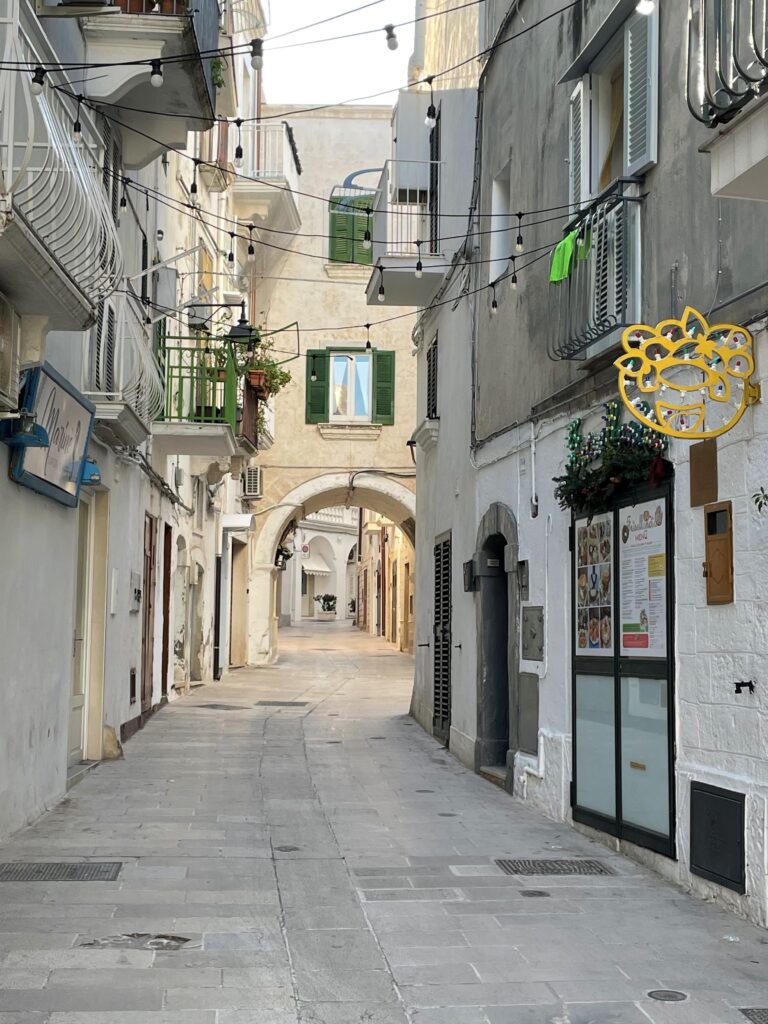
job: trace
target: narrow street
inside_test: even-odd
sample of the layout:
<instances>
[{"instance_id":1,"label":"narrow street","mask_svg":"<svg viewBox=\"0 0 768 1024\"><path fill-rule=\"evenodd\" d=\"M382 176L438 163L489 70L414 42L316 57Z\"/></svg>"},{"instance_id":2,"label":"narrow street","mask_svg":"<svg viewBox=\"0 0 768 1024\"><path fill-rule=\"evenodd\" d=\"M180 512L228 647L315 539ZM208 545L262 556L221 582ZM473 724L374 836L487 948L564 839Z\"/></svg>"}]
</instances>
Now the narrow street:
<instances>
[{"instance_id":1,"label":"narrow street","mask_svg":"<svg viewBox=\"0 0 768 1024\"><path fill-rule=\"evenodd\" d=\"M52 812L0 849L0 861L117 861L123 865L116 881L2 883L0 896L0 1024L358 1024L566 1024L744 1024L739 1009L768 1003L765 933L663 882L648 871L511 800L508 795L461 766L407 717L413 663L386 644L339 625L317 624L285 632L283 661L275 669L239 672L222 685L201 688L157 714L127 748L125 760L100 765ZM598 858L611 876L509 877L493 863L501 858ZM661 988L686 993L684 1002L657 1001L646 994Z\"/></svg>"}]
</instances>

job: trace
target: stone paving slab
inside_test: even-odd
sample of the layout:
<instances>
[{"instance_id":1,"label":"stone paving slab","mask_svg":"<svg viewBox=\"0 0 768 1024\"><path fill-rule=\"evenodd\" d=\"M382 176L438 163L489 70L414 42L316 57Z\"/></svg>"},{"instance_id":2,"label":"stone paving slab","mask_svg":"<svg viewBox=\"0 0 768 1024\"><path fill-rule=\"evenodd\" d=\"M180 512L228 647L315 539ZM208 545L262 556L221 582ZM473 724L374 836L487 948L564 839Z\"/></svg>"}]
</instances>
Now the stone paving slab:
<instances>
[{"instance_id":1,"label":"stone paving slab","mask_svg":"<svg viewBox=\"0 0 768 1024\"><path fill-rule=\"evenodd\" d=\"M0 1024L745 1024L741 1006L768 1006L768 936L713 905L694 900L635 863L520 804L464 768L407 717L413 663L379 640L326 624L284 634L284 659L273 669L239 672L161 710L127 746L125 759L93 770L51 813L0 846L0 860L120 859L124 867L115 883L0 884ZM519 878L502 874L494 859L512 857L597 857L613 870L611 876ZM190 940L177 950L109 947L108 938L128 933L169 934ZM654 987L682 990L686 1001L666 1004L648 998ZM197 706L208 701L238 704L248 709L233 715ZM307 700L303 708L256 707L260 700ZM547 891L544 897L525 897L530 889Z\"/></svg>"}]
</instances>

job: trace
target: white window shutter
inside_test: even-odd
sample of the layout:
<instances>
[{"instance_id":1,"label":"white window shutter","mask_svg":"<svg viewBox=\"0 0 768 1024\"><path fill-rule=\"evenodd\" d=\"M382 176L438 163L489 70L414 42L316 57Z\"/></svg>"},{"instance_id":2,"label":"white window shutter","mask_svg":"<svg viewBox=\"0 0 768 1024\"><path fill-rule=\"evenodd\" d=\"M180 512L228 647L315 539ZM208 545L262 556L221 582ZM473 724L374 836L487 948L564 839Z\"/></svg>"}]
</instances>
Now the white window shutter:
<instances>
[{"instance_id":1,"label":"white window shutter","mask_svg":"<svg viewBox=\"0 0 768 1024\"><path fill-rule=\"evenodd\" d=\"M624 78L625 100L625 144L624 163L626 175L639 175L657 162L658 128L658 46L659 28L658 5L651 15L633 14L625 24L625 67Z\"/></svg>"},{"instance_id":2,"label":"white window shutter","mask_svg":"<svg viewBox=\"0 0 768 1024\"><path fill-rule=\"evenodd\" d=\"M590 115L588 90L585 79L576 86L570 98L569 133L569 202L573 208L578 208L589 198L590 192L588 156L589 152L589 123Z\"/></svg>"}]
</instances>

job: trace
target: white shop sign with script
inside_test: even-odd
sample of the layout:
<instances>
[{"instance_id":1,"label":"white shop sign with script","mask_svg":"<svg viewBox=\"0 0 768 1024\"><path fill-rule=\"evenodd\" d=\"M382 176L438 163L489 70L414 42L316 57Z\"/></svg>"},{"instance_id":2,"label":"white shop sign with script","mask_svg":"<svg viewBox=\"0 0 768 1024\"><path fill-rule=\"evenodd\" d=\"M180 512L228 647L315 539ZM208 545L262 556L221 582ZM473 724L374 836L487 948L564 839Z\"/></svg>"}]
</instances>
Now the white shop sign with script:
<instances>
[{"instance_id":1,"label":"white shop sign with script","mask_svg":"<svg viewBox=\"0 0 768 1024\"><path fill-rule=\"evenodd\" d=\"M50 442L48 447L19 449L15 454L11 466L11 476L18 482L69 506L78 504L82 462L86 455L91 432L95 407L64 378L47 364L30 371L23 395L24 407L34 413L37 423L46 430Z\"/></svg>"}]
</instances>

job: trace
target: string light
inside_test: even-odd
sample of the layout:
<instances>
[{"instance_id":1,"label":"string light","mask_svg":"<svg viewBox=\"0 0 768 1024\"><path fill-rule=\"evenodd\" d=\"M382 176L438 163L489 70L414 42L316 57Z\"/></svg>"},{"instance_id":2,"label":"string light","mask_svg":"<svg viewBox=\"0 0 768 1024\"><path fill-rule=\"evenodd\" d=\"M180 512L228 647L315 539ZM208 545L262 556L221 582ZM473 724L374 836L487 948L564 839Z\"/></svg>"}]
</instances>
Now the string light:
<instances>
[{"instance_id":1,"label":"string light","mask_svg":"<svg viewBox=\"0 0 768 1024\"><path fill-rule=\"evenodd\" d=\"M416 245L418 253L417 261L415 269L415 278L420 280L423 276L423 265L421 259L421 249L422 241L416 241Z\"/></svg>"},{"instance_id":2,"label":"string light","mask_svg":"<svg viewBox=\"0 0 768 1024\"><path fill-rule=\"evenodd\" d=\"M436 127L437 121L437 116L434 101L434 94L432 86L433 80L433 76L428 76L425 80L430 88L430 103L428 107L425 119L425 124L428 128L433 129Z\"/></svg>"},{"instance_id":3,"label":"string light","mask_svg":"<svg viewBox=\"0 0 768 1024\"><path fill-rule=\"evenodd\" d=\"M524 247L524 243L522 234L521 225L523 214L522 212L518 212L516 216L517 216L518 220L518 233L516 241L516 250L519 254L522 252Z\"/></svg>"},{"instance_id":4,"label":"string light","mask_svg":"<svg viewBox=\"0 0 768 1024\"><path fill-rule=\"evenodd\" d=\"M32 94L38 96L42 94L45 83L46 70L39 66L37 66L34 71L30 87Z\"/></svg>"},{"instance_id":5,"label":"string light","mask_svg":"<svg viewBox=\"0 0 768 1024\"><path fill-rule=\"evenodd\" d=\"M234 253L234 245L235 233L230 231L230 250L227 257L227 262L230 264L234 264L235 260Z\"/></svg>"},{"instance_id":6,"label":"string light","mask_svg":"<svg viewBox=\"0 0 768 1024\"><path fill-rule=\"evenodd\" d=\"M384 303L386 298L385 290L384 285L383 268L379 266L380 276L380 285L378 290L378 294L377 298L379 303Z\"/></svg>"},{"instance_id":7,"label":"string light","mask_svg":"<svg viewBox=\"0 0 768 1024\"><path fill-rule=\"evenodd\" d=\"M317 381L317 375L315 367L315 359L314 355L311 359L311 368L310 379L313 384Z\"/></svg>"},{"instance_id":8,"label":"string light","mask_svg":"<svg viewBox=\"0 0 768 1024\"><path fill-rule=\"evenodd\" d=\"M243 122L241 118L238 117L235 122L237 129L237 143L234 155L234 166L240 169L243 165L243 153L241 127Z\"/></svg>"},{"instance_id":9,"label":"string light","mask_svg":"<svg viewBox=\"0 0 768 1024\"><path fill-rule=\"evenodd\" d=\"M158 59L151 60L151 67L150 82L153 87L159 88L163 85L164 81L162 66L162 62Z\"/></svg>"},{"instance_id":10,"label":"string light","mask_svg":"<svg viewBox=\"0 0 768 1024\"><path fill-rule=\"evenodd\" d=\"M637 14L648 16L654 13L655 7L655 0L638 0L636 7Z\"/></svg>"},{"instance_id":11,"label":"string light","mask_svg":"<svg viewBox=\"0 0 768 1024\"><path fill-rule=\"evenodd\" d=\"M81 141L82 135L82 127L80 119L80 112L83 96L80 94L77 98L77 110L75 120L73 124L73 135L75 143L77 144Z\"/></svg>"},{"instance_id":12,"label":"string light","mask_svg":"<svg viewBox=\"0 0 768 1024\"><path fill-rule=\"evenodd\" d=\"M495 283L491 285L492 291L493 296L491 304L491 315L494 316L498 314L498 304L496 296L496 288Z\"/></svg>"},{"instance_id":13,"label":"string light","mask_svg":"<svg viewBox=\"0 0 768 1024\"><path fill-rule=\"evenodd\" d=\"M386 34L386 40L389 50L394 51L398 49L398 40L395 31L395 25L389 24L384 27Z\"/></svg>"},{"instance_id":14,"label":"string light","mask_svg":"<svg viewBox=\"0 0 768 1024\"><path fill-rule=\"evenodd\" d=\"M127 208L127 197L125 189L129 181L130 180L126 178L122 178L122 192L121 197L119 203L120 208L123 209Z\"/></svg>"},{"instance_id":15,"label":"string light","mask_svg":"<svg viewBox=\"0 0 768 1024\"><path fill-rule=\"evenodd\" d=\"M249 232L249 243L247 253L247 259L249 263L255 262L255 249L253 243L253 232L255 225L249 224L248 228Z\"/></svg>"},{"instance_id":16,"label":"string light","mask_svg":"<svg viewBox=\"0 0 768 1024\"><path fill-rule=\"evenodd\" d=\"M257 38L252 40L251 45L251 65L254 70L260 71L263 67L263 39Z\"/></svg>"},{"instance_id":17,"label":"string light","mask_svg":"<svg viewBox=\"0 0 768 1024\"><path fill-rule=\"evenodd\" d=\"M197 169L200 162L199 158L194 158L193 163L193 178L190 187L190 197L191 195L190 203L193 208L197 205L197 196L198 192L197 179Z\"/></svg>"},{"instance_id":18,"label":"string light","mask_svg":"<svg viewBox=\"0 0 768 1024\"><path fill-rule=\"evenodd\" d=\"M365 326L367 334L367 338L365 347L367 352L372 350L372 346L370 338L370 331L371 323L366 323Z\"/></svg>"},{"instance_id":19,"label":"string light","mask_svg":"<svg viewBox=\"0 0 768 1024\"><path fill-rule=\"evenodd\" d=\"M516 267L515 256L511 254L510 258L511 266L511 273L510 282L512 291L517 290L518 280L517 281Z\"/></svg>"},{"instance_id":20,"label":"string light","mask_svg":"<svg viewBox=\"0 0 768 1024\"><path fill-rule=\"evenodd\" d=\"M371 215L372 211L370 208L366 208L365 212L367 217L366 226L364 233L362 244L362 248L368 252L372 246L372 238L370 229L371 221Z\"/></svg>"}]
</instances>

